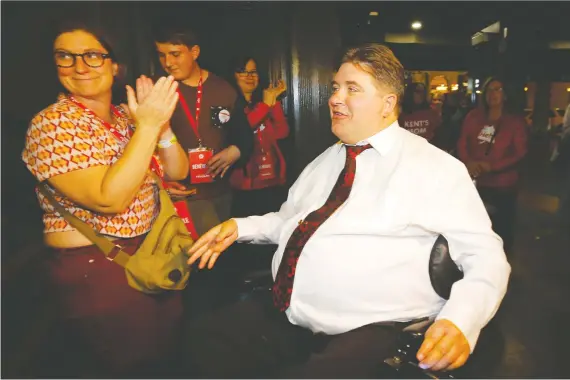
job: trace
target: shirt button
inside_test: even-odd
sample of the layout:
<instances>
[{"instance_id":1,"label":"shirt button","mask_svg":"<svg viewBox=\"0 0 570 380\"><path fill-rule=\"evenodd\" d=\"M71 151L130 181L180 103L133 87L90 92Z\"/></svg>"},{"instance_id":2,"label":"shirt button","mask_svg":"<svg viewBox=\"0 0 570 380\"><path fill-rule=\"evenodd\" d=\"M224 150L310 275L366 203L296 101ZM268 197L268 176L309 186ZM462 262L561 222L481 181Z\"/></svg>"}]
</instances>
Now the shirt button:
<instances>
[{"instance_id":1,"label":"shirt button","mask_svg":"<svg viewBox=\"0 0 570 380\"><path fill-rule=\"evenodd\" d=\"M90 259L89 262L89 263L93 263L94 261L94 259Z\"/></svg>"}]
</instances>

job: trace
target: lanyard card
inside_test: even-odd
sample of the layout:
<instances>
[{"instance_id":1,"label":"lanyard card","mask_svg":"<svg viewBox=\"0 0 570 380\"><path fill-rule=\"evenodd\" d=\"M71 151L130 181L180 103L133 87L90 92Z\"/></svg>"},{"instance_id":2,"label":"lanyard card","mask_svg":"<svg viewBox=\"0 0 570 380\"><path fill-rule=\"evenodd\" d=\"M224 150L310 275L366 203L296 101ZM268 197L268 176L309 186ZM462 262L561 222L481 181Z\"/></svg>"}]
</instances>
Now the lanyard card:
<instances>
[{"instance_id":1,"label":"lanyard card","mask_svg":"<svg viewBox=\"0 0 570 380\"><path fill-rule=\"evenodd\" d=\"M206 148L199 148L195 149L189 150L190 178L192 184L206 183L210 183L214 181L212 177L208 172L208 167L207 163L213 156L213 150Z\"/></svg>"},{"instance_id":2,"label":"lanyard card","mask_svg":"<svg viewBox=\"0 0 570 380\"><path fill-rule=\"evenodd\" d=\"M276 176L275 163L274 156L269 153L263 149L263 142L262 133L266 128L264 124L261 124L258 130L254 132L257 136L261 150L260 154L256 155L255 164L257 167L257 175L255 180L259 180L261 181L274 179Z\"/></svg>"},{"instance_id":3,"label":"lanyard card","mask_svg":"<svg viewBox=\"0 0 570 380\"><path fill-rule=\"evenodd\" d=\"M275 164L273 155L269 154L268 152L262 151L260 155L257 157L256 164L258 168L258 179L263 181L266 180L270 180L276 178Z\"/></svg>"}]
</instances>

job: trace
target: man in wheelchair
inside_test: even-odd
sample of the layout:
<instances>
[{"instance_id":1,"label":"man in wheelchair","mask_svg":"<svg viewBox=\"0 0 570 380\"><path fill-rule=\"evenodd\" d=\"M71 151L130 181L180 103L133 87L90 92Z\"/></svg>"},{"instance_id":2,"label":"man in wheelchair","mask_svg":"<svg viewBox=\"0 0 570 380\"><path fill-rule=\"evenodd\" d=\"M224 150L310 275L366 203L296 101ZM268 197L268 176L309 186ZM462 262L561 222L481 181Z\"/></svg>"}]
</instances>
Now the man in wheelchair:
<instances>
[{"instance_id":1,"label":"man in wheelchair","mask_svg":"<svg viewBox=\"0 0 570 380\"><path fill-rule=\"evenodd\" d=\"M402 331L411 329L422 336L421 347L413 353L420 368L431 371L449 371L464 365L475 348L481 331L495 314L506 291L510 268L503 251L501 239L492 231L489 217L464 165L454 158L397 125L399 105L404 89L404 68L389 49L379 44L366 44L346 51L334 79L329 103L333 132L341 141L330 147L306 167L289 191L288 199L278 212L226 221L204 234L190 250L188 263L211 270L222 252L236 241L278 245L272 262L273 285L269 291L203 315L193 322L187 338L188 361L194 374L201 377L375 378L379 376L378 365L397 351ZM430 328L416 326L427 319Z\"/></svg>"}]
</instances>

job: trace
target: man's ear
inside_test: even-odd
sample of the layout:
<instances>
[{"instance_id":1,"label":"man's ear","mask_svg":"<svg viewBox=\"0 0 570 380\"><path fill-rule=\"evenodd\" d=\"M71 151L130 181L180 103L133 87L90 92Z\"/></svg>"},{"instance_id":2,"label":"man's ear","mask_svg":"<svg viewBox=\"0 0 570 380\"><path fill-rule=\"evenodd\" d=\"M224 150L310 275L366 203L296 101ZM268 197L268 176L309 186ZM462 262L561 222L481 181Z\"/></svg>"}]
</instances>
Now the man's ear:
<instances>
[{"instance_id":1,"label":"man's ear","mask_svg":"<svg viewBox=\"0 0 570 380\"><path fill-rule=\"evenodd\" d=\"M112 66L112 72L114 77L116 77L119 71L119 65L117 63L113 63Z\"/></svg>"},{"instance_id":2,"label":"man's ear","mask_svg":"<svg viewBox=\"0 0 570 380\"><path fill-rule=\"evenodd\" d=\"M383 97L384 107L382 113L382 117L385 118L393 114L397 111L398 103L398 97L396 94L390 93Z\"/></svg>"},{"instance_id":3,"label":"man's ear","mask_svg":"<svg viewBox=\"0 0 570 380\"><path fill-rule=\"evenodd\" d=\"M194 60L197 60L200 54L200 46L198 45L194 45L191 49L192 56Z\"/></svg>"}]
</instances>

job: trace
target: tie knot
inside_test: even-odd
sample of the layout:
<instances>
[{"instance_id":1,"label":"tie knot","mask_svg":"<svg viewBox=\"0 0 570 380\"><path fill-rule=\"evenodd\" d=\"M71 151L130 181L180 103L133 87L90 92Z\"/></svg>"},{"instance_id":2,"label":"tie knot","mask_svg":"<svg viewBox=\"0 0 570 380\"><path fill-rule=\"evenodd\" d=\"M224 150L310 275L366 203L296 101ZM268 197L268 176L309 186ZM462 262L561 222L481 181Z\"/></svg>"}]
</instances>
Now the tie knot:
<instances>
[{"instance_id":1,"label":"tie knot","mask_svg":"<svg viewBox=\"0 0 570 380\"><path fill-rule=\"evenodd\" d=\"M351 159L355 159L359 154L368 149L373 147L369 144L361 146L351 146L345 145L347 152L347 158L350 157Z\"/></svg>"}]
</instances>

